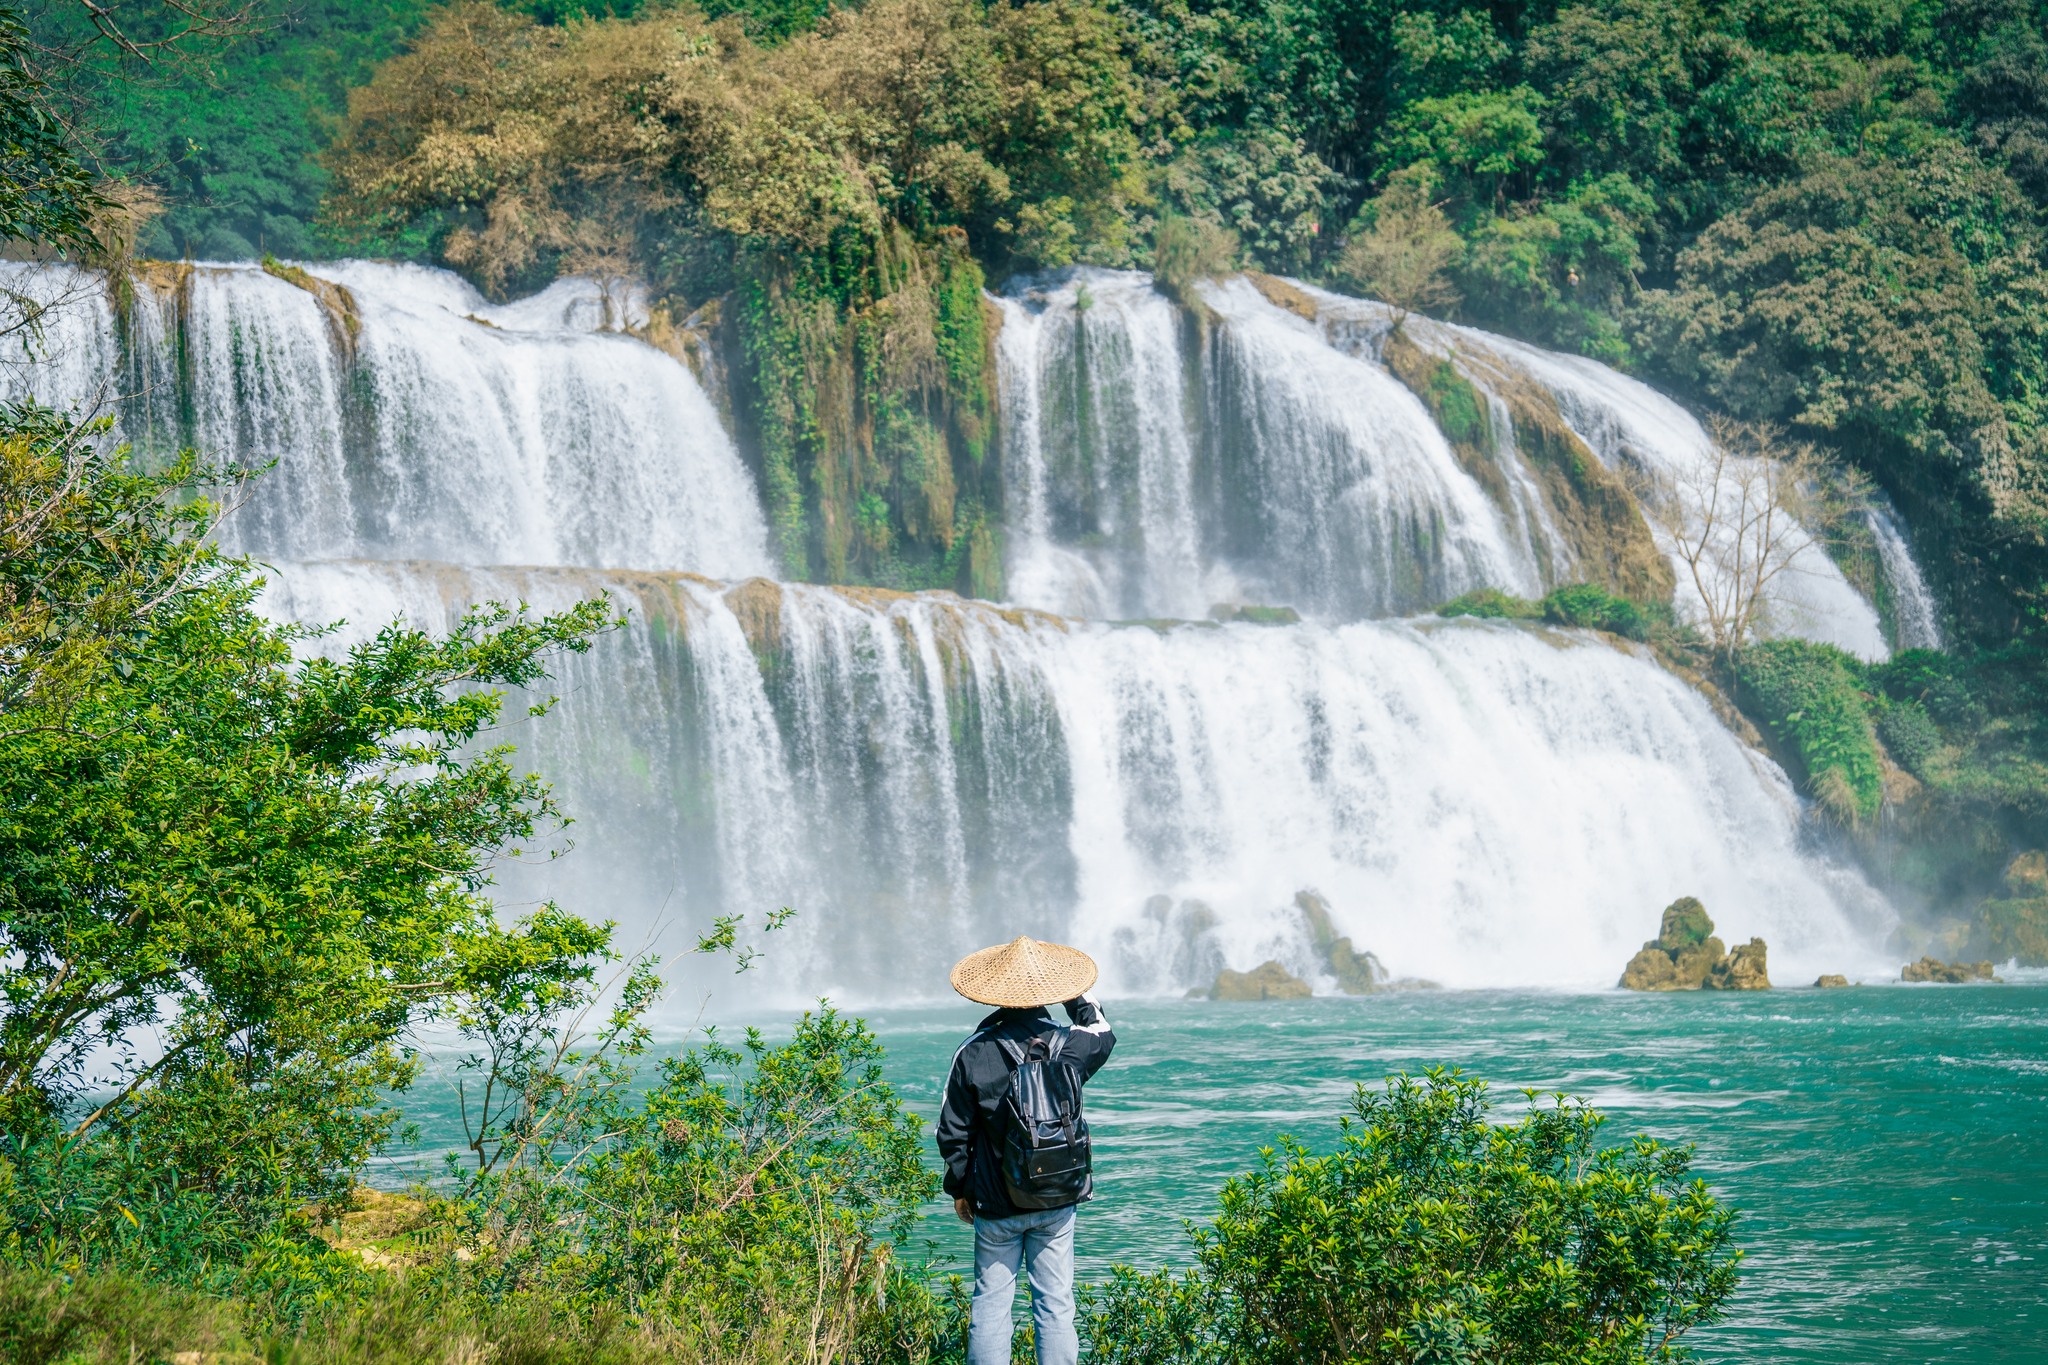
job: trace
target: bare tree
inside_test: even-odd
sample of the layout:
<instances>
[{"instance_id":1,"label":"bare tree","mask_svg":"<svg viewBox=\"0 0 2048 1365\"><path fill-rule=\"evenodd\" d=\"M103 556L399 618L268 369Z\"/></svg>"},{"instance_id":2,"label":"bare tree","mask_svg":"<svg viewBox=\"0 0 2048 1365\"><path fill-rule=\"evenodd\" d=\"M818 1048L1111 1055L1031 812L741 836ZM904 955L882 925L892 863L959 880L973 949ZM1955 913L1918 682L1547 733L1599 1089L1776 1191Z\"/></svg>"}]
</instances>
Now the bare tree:
<instances>
[{"instance_id":1,"label":"bare tree","mask_svg":"<svg viewBox=\"0 0 2048 1365\"><path fill-rule=\"evenodd\" d=\"M1786 576L1809 571L1804 558L1823 552L1820 541L1839 518L1838 500L1855 496L1855 486L1828 478L1828 465L1810 443L1788 441L1777 426L1715 420L1710 425L1711 444L1695 461L1678 469L1638 472L1636 493L1645 513L1670 541L1703 608L1705 625L1715 650L1730 655L1755 638L1767 615L1775 591Z\"/></svg>"}]
</instances>

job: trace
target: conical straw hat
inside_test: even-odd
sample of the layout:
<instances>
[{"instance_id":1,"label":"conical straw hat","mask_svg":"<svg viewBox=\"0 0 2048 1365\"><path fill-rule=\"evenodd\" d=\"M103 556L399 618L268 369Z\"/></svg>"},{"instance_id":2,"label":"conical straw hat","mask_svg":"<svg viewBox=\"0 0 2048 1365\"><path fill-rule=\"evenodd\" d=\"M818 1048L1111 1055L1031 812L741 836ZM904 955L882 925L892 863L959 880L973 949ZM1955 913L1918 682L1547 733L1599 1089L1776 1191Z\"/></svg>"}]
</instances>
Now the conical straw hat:
<instances>
[{"instance_id":1,"label":"conical straw hat","mask_svg":"<svg viewBox=\"0 0 2048 1365\"><path fill-rule=\"evenodd\" d=\"M1093 987L1099 972L1092 958L1076 948L1020 936L1010 942L981 949L962 959L951 971L950 982L959 994L978 1003L1015 1008L1049 1005L1072 999Z\"/></svg>"}]
</instances>

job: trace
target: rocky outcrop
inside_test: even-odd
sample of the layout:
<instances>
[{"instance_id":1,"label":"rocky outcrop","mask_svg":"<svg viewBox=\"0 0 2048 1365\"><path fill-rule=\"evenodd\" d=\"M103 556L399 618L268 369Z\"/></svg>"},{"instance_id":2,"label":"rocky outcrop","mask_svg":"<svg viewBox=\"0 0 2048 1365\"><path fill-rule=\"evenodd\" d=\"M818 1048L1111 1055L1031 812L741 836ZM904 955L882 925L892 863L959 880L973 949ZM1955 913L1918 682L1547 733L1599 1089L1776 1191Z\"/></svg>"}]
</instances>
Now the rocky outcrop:
<instances>
[{"instance_id":1,"label":"rocky outcrop","mask_svg":"<svg viewBox=\"0 0 2048 1365\"><path fill-rule=\"evenodd\" d=\"M266 254L260 265L264 272L313 296L323 309L345 356L353 358L361 331L360 313L353 293L345 287L311 274L301 267L285 264Z\"/></svg>"},{"instance_id":2,"label":"rocky outcrop","mask_svg":"<svg viewBox=\"0 0 2048 1365\"><path fill-rule=\"evenodd\" d=\"M1991 960L1969 963L1945 962L1931 956L1924 956L1918 962L1907 964L1902 970L1902 980L1909 983L1962 984L1977 981L1998 981Z\"/></svg>"},{"instance_id":3,"label":"rocky outcrop","mask_svg":"<svg viewBox=\"0 0 2048 1365\"><path fill-rule=\"evenodd\" d=\"M1658 937L1646 943L1627 965L1619 984L1626 989L1645 991L1701 990L1711 970L1726 955L1721 941L1712 936L1712 924L1699 900L1686 896L1672 903L1663 913Z\"/></svg>"},{"instance_id":4,"label":"rocky outcrop","mask_svg":"<svg viewBox=\"0 0 2048 1365\"><path fill-rule=\"evenodd\" d=\"M1976 951L1988 954L1995 961L2013 961L2027 967L2048 966L2048 854L2031 850L2016 857L2006 871L2006 896L1984 900L1977 910L1971 929L1970 944Z\"/></svg>"},{"instance_id":5,"label":"rocky outcrop","mask_svg":"<svg viewBox=\"0 0 2048 1365\"><path fill-rule=\"evenodd\" d=\"M1627 965L1619 984L1627 990L1664 991L1711 989L1743 990L1769 988L1764 941L1757 937L1729 953L1713 932L1713 924L1698 899L1684 896L1663 910L1658 939L1647 942Z\"/></svg>"},{"instance_id":6,"label":"rocky outcrop","mask_svg":"<svg viewBox=\"0 0 2048 1365\"><path fill-rule=\"evenodd\" d=\"M1851 984L1846 976L1838 974L1822 974L1814 984L1816 988L1846 988Z\"/></svg>"},{"instance_id":7,"label":"rocky outcrop","mask_svg":"<svg viewBox=\"0 0 2048 1365\"><path fill-rule=\"evenodd\" d=\"M1355 949L1350 939L1336 934L1328 903L1315 891L1306 889L1297 893L1295 904L1303 915L1316 951L1344 993L1354 995L1371 993L1387 987L1390 975L1374 953Z\"/></svg>"},{"instance_id":8,"label":"rocky outcrop","mask_svg":"<svg viewBox=\"0 0 2048 1365\"><path fill-rule=\"evenodd\" d=\"M1314 300L1300 288L1287 280L1255 271L1246 271L1244 276L1269 302L1312 323L1318 320L1319 310Z\"/></svg>"},{"instance_id":9,"label":"rocky outcrop","mask_svg":"<svg viewBox=\"0 0 2048 1365\"><path fill-rule=\"evenodd\" d=\"M1221 971L1207 997L1219 1001L1259 1001L1309 998L1312 993L1309 985L1288 971L1278 961L1268 960L1249 972L1238 972L1227 968Z\"/></svg>"},{"instance_id":10,"label":"rocky outcrop","mask_svg":"<svg viewBox=\"0 0 2048 1365\"><path fill-rule=\"evenodd\" d=\"M1762 938L1753 938L1747 944L1738 946L1723 960L1713 966L1705 983L1706 988L1724 990L1759 990L1772 988L1766 970L1766 946Z\"/></svg>"},{"instance_id":11,"label":"rocky outcrop","mask_svg":"<svg viewBox=\"0 0 2048 1365\"><path fill-rule=\"evenodd\" d=\"M1471 341L1461 341L1449 355L1425 351L1396 327L1383 342L1381 360L1430 409L1458 461L1498 506L1510 508L1509 479L1524 473L1502 467L1502 435L1506 435L1551 512L1548 524L1568 544L1578 577L1636 601L1669 601L1675 584L1674 570L1658 547L1632 493L1619 473L1607 468L1564 419L1553 396L1499 356ZM1507 418L1507 432L1496 430L1501 413ZM1498 412L1480 387L1500 403Z\"/></svg>"}]
</instances>

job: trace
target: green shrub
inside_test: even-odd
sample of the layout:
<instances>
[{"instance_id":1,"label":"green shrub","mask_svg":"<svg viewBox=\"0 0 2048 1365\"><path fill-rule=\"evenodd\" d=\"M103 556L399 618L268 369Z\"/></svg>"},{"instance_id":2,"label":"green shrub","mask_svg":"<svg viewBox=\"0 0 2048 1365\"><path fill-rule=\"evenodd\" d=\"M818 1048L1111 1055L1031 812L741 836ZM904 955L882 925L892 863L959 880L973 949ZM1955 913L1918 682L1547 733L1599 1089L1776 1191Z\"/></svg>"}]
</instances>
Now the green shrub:
<instances>
[{"instance_id":1,"label":"green shrub","mask_svg":"<svg viewBox=\"0 0 2048 1365\"><path fill-rule=\"evenodd\" d=\"M1689 1172L1691 1151L1640 1136L1615 1148L1594 1146L1601 1115L1562 1095L1511 1123L1493 1124L1483 1083L1438 1070L1421 1079L1395 1076L1382 1093L1359 1087L1335 1152L1319 1156L1291 1138L1264 1153L1261 1168L1227 1182L1214 1226L1193 1232L1196 1266L1180 1274L1119 1269L1087 1298L1086 1323L1095 1358L1107 1365L1306 1365L1310 1362L1676 1362L1694 1358L1680 1339L1690 1328L1716 1320L1736 1284L1739 1253L1730 1243L1733 1217Z\"/></svg>"},{"instance_id":2,"label":"green shrub","mask_svg":"<svg viewBox=\"0 0 2048 1365\"><path fill-rule=\"evenodd\" d=\"M1596 584L1582 583L1556 588L1537 603L1489 587L1469 592L1439 607L1436 614L1448 618L1466 616L1493 619L1542 620L1555 625L1601 630L1637 641L1648 641L1658 630L1671 628L1674 619L1669 607L1661 603L1640 604Z\"/></svg>"},{"instance_id":3,"label":"green shrub","mask_svg":"<svg viewBox=\"0 0 2048 1365\"><path fill-rule=\"evenodd\" d=\"M1673 618L1668 605L1661 603L1644 604L1616 594L1596 584L1580 583L1555 589L1542 600L1541 607L1543 619L1555 624L1602 630L1638 641L1648 640L1657 627L1671 625Z\"/></svg>"},{"instance_id":4,"label":"green shrub","mask_svg":"<svg viewBox=\"0 0 2048 1365\"><path fill-rule=\"evenodd\" d=\"M1162 217L1154 235L1153 268L1155 282L1185 308L1200 313L1206 311L1195 286L1202 280L1226 274L1235 267L1239 242L1233 233L1211 221L1169 214Z\"/></svg>"},{"instance_id":5,"label":"green shrub","mask_svg":"<svg viewBox=\"0 0 2048 1365\"><path fill-rule=\"evenodd\" d=\"M1942 746L1941 732L1919 702L1909 700L1885 705L1875 725L1878 735L1895 761L1918 777L1928 773L1930 761L1938 754Z\"/></svg>"},{"instance_id":6,"label":"green shrub","mask_svg":"<svg viewBox=\"0 0 2048 1365\"><path fill-rule=\"evenodd\" d=\"M1882 801L1882 772L1875 736L1854 660L1835 647L1794 639L1766 641L1743 650L1733 662L1742 708L1765 729L1789 766L1839 819L1851 824L1874 817Z\"/></svg>"}]
</instances>

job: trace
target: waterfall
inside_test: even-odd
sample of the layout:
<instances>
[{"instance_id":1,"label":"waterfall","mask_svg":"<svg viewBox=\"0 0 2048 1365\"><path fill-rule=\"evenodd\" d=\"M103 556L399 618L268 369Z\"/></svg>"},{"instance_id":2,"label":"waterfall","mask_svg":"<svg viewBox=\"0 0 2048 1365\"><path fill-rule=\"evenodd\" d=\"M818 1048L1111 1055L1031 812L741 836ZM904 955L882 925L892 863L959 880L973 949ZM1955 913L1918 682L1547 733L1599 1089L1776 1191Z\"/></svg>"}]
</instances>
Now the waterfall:
<instances>
[{"instance_id":1,"label":"waterfall","mask_svg":"<svg viewBox=\"0 0 2048 1365\"><path fill-rule=\"evenodd\" d=\"M136 279L126 362L103 290L74 290L55 327L63 355L0 378L16 396L32 389L47 402L75 403L102 391L120 395L122 433L148 450L193 443L212 457L272 469L221 534L230 548L282 559L357 557L683 569L738 575L769 571L764 519L752 481L708 396L685 365L634 337L609 330L624 314L589 281L563 281L538 297L495 309L452 274L415 267L353 262L309 267L313 278L341 286L352 314L289 280L249 265L166 267ZM79 274L11 264L10 288L76 280Z\"/></svg>"},{"instance_id":2,"label":"waterfall","mask_svg":"<svg viewBox=\"0 0 2048 1365\"><path fill-rule=\"evenodd\" d=\"M1415 613L1479 586L1533 596L1586 574L1526 453L1517 449L1509 406L1517 391L1539 391L1575 435L1610 470L1674 478L1695 469L1712 448L1698 421L1666 396L1595 361L1543 351L1499 336L1410 316L1402 334L1425 353L1447 361L1488 401L1493 446L1485 468L1463 465L1421 401L1387 370L1383 354L1393 317L1384 306L1281 280L1259 286L1244 276L1199 287L1210 317L1199 333L1141 274L1086 269L1020 281L1005 299L998 351L1006 416L1004 452L1013 505L1010 589L1020 603L1084 616L1191 617L1233 599L1287 604L1331 622ZM1814 539L1794 531L1788 569L1768 589L1767 629L1825 641L1872 660L1890 652L1878 615ZM1680 612L1699 618L1703 604L1671 536L1654 524L1645 529L1674 567Z\"/></svg>"},{"instance_id":3,"label":"waterfall","mask_svg":"<svg viewBox=\"0 0 2048 1365\"><path fill-rule=\"evenodd\" d=\"M1895 645L1902 649L1941 649L1942 643L1937 606L1906 540L1904 529L1888 500L1875 501L1866 514L1890 594Z\"/></svg>"},{"instance_id":4,"label":"waterfall","mask_svg":"<svg viewBox=\"0 0 2048 1365\"><path fill-rule=\"evenodd\" d=\"M1568 423L1610 467L1634 466L1656 475L1684 480L1710 459L1711 439L1695 418L1674 401L1644 384L1589 359L1550 352L1470 329L1442 327L1442 334L1467 337L1509 356L1552 393ZM1776 578L1767 593L1766 627L1777 634L1801 636L1837 646L1866 660L1881 661L1891 652L1877 613L1815 540L1795 530L1787 571ZM1679 584L1680 611L1696 618L1701 614L1700 598L1666 533L1653 524L1652 531L1673 558Z\"/></svg>"},{"instance_id":5,"label":"waterfall","mask_svg":"<svg viewBox=\"0 0 2048 1365\"><path fill-rule=\"evenodd\" d=\"M1540 594L1541 577L1525 541L1517 544L1416 399L1378 366L1328 347L1308 323L1271 305L1240 280L1205 293L1219 320L1206 344L1191 338L1182 314L1140 274L1083 270L1020 283L1005 299L998 348L1006 422L1004 450L1012 504L1010 583L1013 597L1032 606L1084 616L1201 617L1215 604L1241 600L1285 604L1337 620L1421 610L1480 585Z\"/></svg>"},{"instance_id":6,"label":"waterfall","mask_svg":"<svg viewBox=\"0 0 2048 1365\"><path fill-rule=\"evenodd\" d=\"M797 910L768 949L767 990L868 1001L939 995L954 958L1019 931L1076 943L1098 956L1111 992L1177 993L1270 958L1332 990L1295 897L1321 896L1339 930L1402 974L1454 985L1608 986L1672 898L1699 895L1729 938L1766 937L1781 977L1872 969L1892 911L1819 847L1785 774L1729 733L1700 694L1644 655L1587 633L1473 620L1399 619L1479 586L1531 595L1587 575L1598 546L1557 491L1556 453L1529 446L1530 412L1602 470L1674 466L1704 450L1705 433L1669 400L1602 367L1413 318L1401 362L1385 308L1262 277L1203 283L1199 318L1167 302L1144 276L1088 269L1024 282L995 303L1009 582L1017 605L773 581L757 489L691 368L631 334L645 315L632 293L576 279L495 307L447 272L345 261L297 275L244 265L150 266L119 313L96 277L57 267L0 265L9 286L52 299L35 355L0 372L0 390L66 402L113 394L121 433L149 452L187 442L246 464L277 463L223 537L268 563L264 609L286 620L349 623L316 647L340 648L395 617L442 630L472 603L524 601L543 611L606 592L630 620L589 654L559 660L561 705L540 722L511 705L499 736L558 787L575 853L508 861L497 881L508 914L545 898L622 924L622 945L679 957L712 915ZM1882 657L1875 613L1815 548L1773 621ZM1904 643L1934 622L1896 524L1874 522ZM1419 379L1453 372L1473 405L1462 433L1445 433ZM1310 619L1287 627L1191 620L1231 602L1294 605Z\"/></svg>"},{"instance_id":7,"label":"waterfall","mask_svg":"<svg viewBox=\"0 0 2048 1365\"><path fill-rule=\"evenodd\" d=\"M311 621L346 613L367 626L398 612L439 627L472 600L495 597L555 606L603 588L629 612L631 626L587 657L566 659L556 713L514 733L526 758L557 782L579 852L508 877L516 901L555 895L633 926L792 905L802 913L772 957L781 990L857 999L942 994L948 965L968 949L1021 931L1077 943L1097 955L1115 993L1179 992L1273 957L1313 980L1320 973L1293 896L1312 888L1329 901L1339 929L1402 973L1454 985L1608 985L1675 896L1700 895L1730 936L1764 935L1784 976L1876 964L1869 948L1889 914L1861 881L1801 848L1799 804L1782 773L1733 738L1698 694L1649 660L1574 632L1465 621L1362 622L1341 626L1110 626L922 594L569 570L467 570L386 563L285 565L270 609Z\"/></svg>"}]
</instances>

